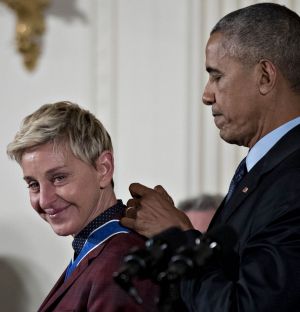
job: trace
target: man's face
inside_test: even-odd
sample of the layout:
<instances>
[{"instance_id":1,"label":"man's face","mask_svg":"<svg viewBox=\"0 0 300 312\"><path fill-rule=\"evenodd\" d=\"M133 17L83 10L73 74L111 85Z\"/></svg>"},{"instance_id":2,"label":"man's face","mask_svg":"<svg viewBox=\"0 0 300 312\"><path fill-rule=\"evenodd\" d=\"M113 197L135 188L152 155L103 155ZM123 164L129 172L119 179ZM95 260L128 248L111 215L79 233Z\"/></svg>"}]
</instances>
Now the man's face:
<instances>
[{"instance_id":1,"label":"man's face","mask_svg":"<svg viewBox=\"0 0 300 312\"><path fill-rule=\"evenodd\" d=\"M206 68L209 74L209 78L203 94L203 102L207 105L211 105L213 117L216 125L219 129L221 138L227 142L250 147L255 143L260 135L260 127L263 123L263 105L259 105L259 89L257 83L258 78L256 66L248 66L244 65L239 61L228 54L224 46L226 38L220 33L213 33L207 43L206 52Z\"/></svg>"},{"instance_id":2,"label":"man's face","mask_svg":"<svg viewBox=\"0 0 300 312\"><path fill-rule=\"evenodd\" d=\"M190 210L185 212L186 214L189 218L191 222L195 229L199 230L202 233L206 232L209 225L215 213L215 209L209 209L207 210Z\"/></svg>"},{"instance_id":3,"label":"man's face","mask_svg":"<svg viewBox=\"0 0 300 312\"><path fill-rule=\"evenodd\" d=\"M92 220L103 211L101 201L103 190L100 190L99 184L101 176L95 167L89 165L75 157L68 146L60 146L54 150L52 143L46 143L25 152L22 157L21 166L23 170L24 178L28 185L31 205L43 219L47 221L57 235L68 235L77 234L81 230Z\"/></svg>"}]
</instances>

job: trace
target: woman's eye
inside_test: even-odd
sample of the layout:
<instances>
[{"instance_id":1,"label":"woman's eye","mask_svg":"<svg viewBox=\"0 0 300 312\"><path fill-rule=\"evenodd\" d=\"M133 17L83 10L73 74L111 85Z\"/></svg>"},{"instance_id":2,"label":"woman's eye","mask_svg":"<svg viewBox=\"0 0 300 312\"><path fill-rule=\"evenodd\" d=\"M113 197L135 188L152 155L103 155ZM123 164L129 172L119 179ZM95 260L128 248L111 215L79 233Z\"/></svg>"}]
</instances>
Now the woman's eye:
<instances>
[{"instance_id":1,"label":"woman's eye","mask_svg":"<svg viewBox=\"0 0 300 312\"><path fill-rule=\"evenodd\" d=\"M60 176L55 176L53 179L54 182L60 182L64 180L65 178L65 176L63 175L58 175Z\"/></svg>"},{"instance_id":2,"label":"woman's eye","mask_svg":"<svg viewBox=\"0 0 300 312\"><path fill-rule=\"evenodd\" d=\"M37 191L39 188L39 184L37 182L33 181L28 183L28 187L30 190Z\"/></svg>"}]
</instances>

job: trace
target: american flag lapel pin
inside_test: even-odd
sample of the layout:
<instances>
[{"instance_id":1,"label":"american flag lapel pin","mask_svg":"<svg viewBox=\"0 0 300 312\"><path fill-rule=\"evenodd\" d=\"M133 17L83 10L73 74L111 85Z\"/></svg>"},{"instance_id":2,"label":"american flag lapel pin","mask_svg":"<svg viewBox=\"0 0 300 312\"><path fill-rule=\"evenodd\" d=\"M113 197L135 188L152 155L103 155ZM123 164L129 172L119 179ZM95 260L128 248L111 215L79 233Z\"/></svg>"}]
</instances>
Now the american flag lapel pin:
<instances>
[{"instance_id":1,"label":"american flag lapel pin","mask_svg":"<svg viewBox=\"0 0 300 312\"><path fill-rule=\"evenodd\" d=\"M243 188L242 191L244 194L248 192L248 190L249 190L247 186Z\"/></svg>"}]
</instances>

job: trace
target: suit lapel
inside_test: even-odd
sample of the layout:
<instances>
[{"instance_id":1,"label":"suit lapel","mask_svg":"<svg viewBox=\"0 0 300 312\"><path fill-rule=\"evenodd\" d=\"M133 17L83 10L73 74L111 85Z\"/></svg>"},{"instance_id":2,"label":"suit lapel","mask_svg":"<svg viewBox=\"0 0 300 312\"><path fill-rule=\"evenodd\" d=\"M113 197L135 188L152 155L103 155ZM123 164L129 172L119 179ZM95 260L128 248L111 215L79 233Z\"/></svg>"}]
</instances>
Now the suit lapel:
<instances>
[{"instance_id":1,"label":"suit lapel","mask_svg":"<svg viewBox=\"0 0 300 312\"><path fill-rule=\"evenodd\" d=\"M64 282L66 270L61 276L58 281L49 294L38 311L40 312L53 311L53 306L54 304L54 307L57 302L74 283L81 275L86 269L95 257L96 257L100 254L103 249L105 245L105 243L100 246L91 252L82 260L78 266L66 281L65 280Z\"/></svg>"},{"instance_id":2,"label":"suit lapel","mask_svg":"<svg viewBox=\"0 0 300 312\"><path fill-rule=\"evenodd\" d=\"M231 216L246 199L254 192L258 185L261 178L265 173L261 167L262 166L259 166L254 169L256 170L251 170L244 178L238 186L234 193L228 202L223 206L222 217L221 217L223 222L226 222Z\"/></svg>"},{"instance_id":3,"label":"suit lapel","mask_svg":"<svg viewBox=\"0 0 300 312\"><path fill-rule=\"evenodd\" d=\"M209 228L217 223L223 223L227 222L229 218L233 215L242 204L256 189L262 177L269 172L285 159L293 153L300 149L300 126L297 126L286 134L283 138L281 138L269 152L259 161L243 179L228 202L225 205L225 198L223 201L217 211L210 224Z\"/></svg>"}]
</instances>

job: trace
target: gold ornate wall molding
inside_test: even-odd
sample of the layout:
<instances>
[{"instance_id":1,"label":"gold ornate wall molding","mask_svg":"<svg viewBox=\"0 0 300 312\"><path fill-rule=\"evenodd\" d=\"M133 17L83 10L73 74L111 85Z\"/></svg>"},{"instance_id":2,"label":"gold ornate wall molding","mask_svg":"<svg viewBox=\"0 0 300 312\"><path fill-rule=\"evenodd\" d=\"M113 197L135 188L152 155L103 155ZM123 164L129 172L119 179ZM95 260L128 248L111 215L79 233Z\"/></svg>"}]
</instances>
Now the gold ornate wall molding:
<instances>
[{"instance_id":1,"label":"gold ornate wall molding","mask_svg":"<svg viewBox=\"0 0 300 312\"><path fill-rule=\"evenodd\" d=\"M17 50L22 54L25 67L29 70L33 70L35 67L39 56L41 52L41 37L45 30L45 25L44 12L45 8L49 5L50 0L0 0L0 2L5 3L16 15L16 40Z\"/></svg>"}]
</instances>

